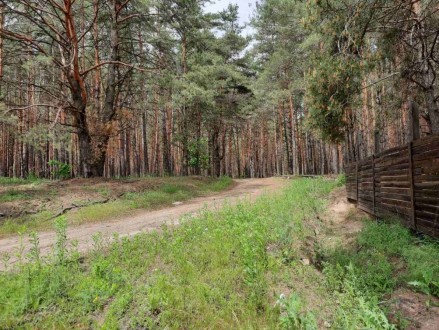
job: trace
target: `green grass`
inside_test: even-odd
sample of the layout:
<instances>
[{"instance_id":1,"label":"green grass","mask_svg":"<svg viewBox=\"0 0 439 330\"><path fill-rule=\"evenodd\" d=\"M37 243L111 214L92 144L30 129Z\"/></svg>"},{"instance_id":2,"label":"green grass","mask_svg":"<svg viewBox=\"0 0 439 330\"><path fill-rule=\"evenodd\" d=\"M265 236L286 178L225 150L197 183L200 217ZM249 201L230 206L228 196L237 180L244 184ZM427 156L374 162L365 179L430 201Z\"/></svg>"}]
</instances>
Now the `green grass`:
<instances>
[{"instance_id":1,"label":"green grass","mask_svg":"<svg viewBox=\"0 0 439 330\"><path fill-rule=\"evenodd\" d=\"M324 208L324 198L335 185L335 181L311 180L297 180L280 196L265 196L253 204L245 202L233 207L226 206L218 213L207 212L194 219L186 219L178 228L165 228L160 232L138 235L132 239L122 238L103 251L99 237L95 237L95 251L91 252L84 263L75 252L65 252L64 234L61 230L52 261L48 265L39 261L38 253L31 254L28 258L34 262L22 264L15 272L0 274L0 305L5 306L0 311L0 323L5 328L96 328L115 329L123 326L128 328L171 329L189 328L252 329L292 328L294 324L313 326L316 322L315 315L307 311L301 297L294 295L282 296L282 289L274 289L287 279L294 260L300 256L292 251L285 260L285 252L307 234L303 222L304 217ZM166 192L178 195L178 190L167 188Z\"/></svg>"},{"instance_id":2,"label":"green grass","mask_svg":"<svg viewBox=\"0 0 439 330\"><path fill-rule=\"evenodd\" d=\"M332 251L326 251L326 262L324 271L327 277L329 289L335 291L339 304L339 308L336 314L335 323L335 328L352 328L360 326L364 328L378 329L395 328L389 324L385 316L385 310L381 309L379 303L388 294L400 287L404 287L425 293L425 294L439 296L439 246L438 242L430 239L419 239L412 235L409 230L401 226L393 218L383 223L367 221L365 227L360 233L355 246L348 248L340 247Z\"/></svg>"},{"instance_id":3,"label":"green grass","mask_svg":"<svg viewBox=\"0 0 439 330\"><path fill-rule=\"evenodd\" d=\"M231 180L229 177L225 176L221 177L220 176L219 180L214 181L211 185L208 186L208 190L213 191L221 191L227 188L231 185Z\"/></svg>"},{"instance_id":4,"label":"green grass","mask_svg":"<svg viewBox=\"0 0 439 330\"><path fill-rule=\"evenodd\" d=\"M25 178L8 177L4 177L0 176L0 186L3 185L14 185L33 184L38 184L44 181L43 179L40 179L33 176L28 177L30 178L23 179Z\"/></svg>"},{"instance_id":5,"label":"green grass","mask_svg":"<svg viewBox=\"0 0 439 330\"><path fill-rule=\"evenodd\" d=\"M7 219L3 221L0 227L0 237L6 234L17 233L25 234L45 227L47 228L52 227L54 221L47 221L54 216L51 212L47 211L43 211L36 214L31 214L15 219Z\"/></svg>"},{"instance_id":6,"label":"green grass","mask_svg":"<svg viewBox=\"0 0 439 330\"><path fill-rule=\"evenodd\" d=\"M0 203L6 202L10 202L18 200L25 200L31 198L31 197L29 194L22 192L18 190L9 189L2 193L0 193Z\"/></svg>"}]
</instances>

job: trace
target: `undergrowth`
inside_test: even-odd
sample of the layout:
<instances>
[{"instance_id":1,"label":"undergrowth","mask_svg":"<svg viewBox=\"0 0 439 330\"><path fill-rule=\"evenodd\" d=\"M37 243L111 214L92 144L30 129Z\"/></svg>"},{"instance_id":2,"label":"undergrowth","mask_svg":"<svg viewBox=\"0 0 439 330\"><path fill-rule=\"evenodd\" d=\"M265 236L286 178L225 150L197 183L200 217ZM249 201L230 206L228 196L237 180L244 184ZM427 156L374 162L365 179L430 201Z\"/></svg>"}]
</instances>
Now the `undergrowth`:
<instances>
[{"instance_id":1,"label":"undergrowth","mask_svg":"<svg viewBox=\"0 0 439 330\"><path fill-rule=\"evenodd\" d=\"M435 296L439 296L439 246L438 242L427 238L420 239L411 234L409 230L399 225L395 219L389 219L380 223L367 221L364 228L358 235L356 245L352 247L339 247L332 251L326 251L326 261L324 269L329 289L335 293L339 306L335 315L334 326L338 328L349 329L353 328L382 329L396 329L396 325L391 325L386 318L385 297L400 287L419 291L426 294Z\"/></svg>"}]
</instances>

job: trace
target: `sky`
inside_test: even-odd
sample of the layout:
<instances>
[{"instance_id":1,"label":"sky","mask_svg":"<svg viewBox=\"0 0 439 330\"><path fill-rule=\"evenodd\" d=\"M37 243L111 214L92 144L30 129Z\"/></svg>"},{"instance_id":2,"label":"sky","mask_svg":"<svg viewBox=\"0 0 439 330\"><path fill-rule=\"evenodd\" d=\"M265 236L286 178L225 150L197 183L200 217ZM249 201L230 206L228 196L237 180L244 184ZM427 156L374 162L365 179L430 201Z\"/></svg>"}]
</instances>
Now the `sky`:
<instances>
[{"instance_id":1,"label":"sky","mask_svg":"<svg viewBox=\"0 0 439 330\"><path fill-rule=\"evenodd\" d=\"M224 9L226 9L229 4L237 4L239 7L239 23L244 24L249 23L250 17L255 9L256 0L213 0L212 3L205 5L205 12L218 12ZM252 30L249 26L243 31L245 35L246 34L251 34Z\"/></svg>"}]
</instances>

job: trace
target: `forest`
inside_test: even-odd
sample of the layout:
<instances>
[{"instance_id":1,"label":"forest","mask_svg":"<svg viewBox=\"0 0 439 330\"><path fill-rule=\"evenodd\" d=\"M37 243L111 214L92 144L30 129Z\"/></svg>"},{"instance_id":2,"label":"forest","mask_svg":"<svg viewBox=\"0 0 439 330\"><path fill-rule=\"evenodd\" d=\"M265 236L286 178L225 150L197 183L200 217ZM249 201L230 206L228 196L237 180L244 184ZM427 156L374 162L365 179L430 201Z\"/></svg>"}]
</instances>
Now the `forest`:
<instances>
[{"instance_id":1,"label":"forest","mask_svg":"<svg viewBox=\"0 0 439 330\"><path fill-rule=\"evenodd\" d=\"M422 136L439 132L438 44L439 34L438 3L434 0L308 1L264 0L256 2L250 24L253 33L244 34L238 18L238 6L231 4L222 12L210 13L205 11L206 0L0 0L0 175L25 178L31 176L48 178L61 175L65 177L113 177L155 175L201 175L243 177L261 177L290 174L324 174L341 172L343 162L362 158L378 151L405 143L410 139L410 108L413 103L419 113Z\"/></svg>"}]
</instances>

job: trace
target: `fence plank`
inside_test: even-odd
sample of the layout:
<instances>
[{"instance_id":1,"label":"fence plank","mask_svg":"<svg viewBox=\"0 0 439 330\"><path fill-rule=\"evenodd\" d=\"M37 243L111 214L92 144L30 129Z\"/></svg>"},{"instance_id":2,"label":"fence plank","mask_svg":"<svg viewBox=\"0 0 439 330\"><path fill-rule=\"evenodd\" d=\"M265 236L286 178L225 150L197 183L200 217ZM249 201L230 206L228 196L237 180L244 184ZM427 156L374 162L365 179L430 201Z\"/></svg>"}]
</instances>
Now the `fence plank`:
<instances>
[{"instance_id":1,"label":"fence plank","mask_svg":"<svg viewBox=\"0 0 439 330\"><path fill-rule=\"evenodd\" d=\"M391 215L399 216L403 225L439 238L439 135L435 135L413 141L402 147L393 148L359 161L345 165L347 197L351 200L356 200L358 208L373 215L381 217Z\"/></svg>"},{"instance_id":2,"label":"fence plank","mask_svg":"<svg viewBox=\"0 0 439 330\"><path fill-rule=\"evenodd\" d=\"M409 159L409 175L410 185L411 205L411 214L410 212L412 224L412 228L416 229L417 228L416 223L416 216L415 195L415 189L414 176L413 155L413 142L409 142L411 143L408 143Z\"/></svg>"}]
</instances>

